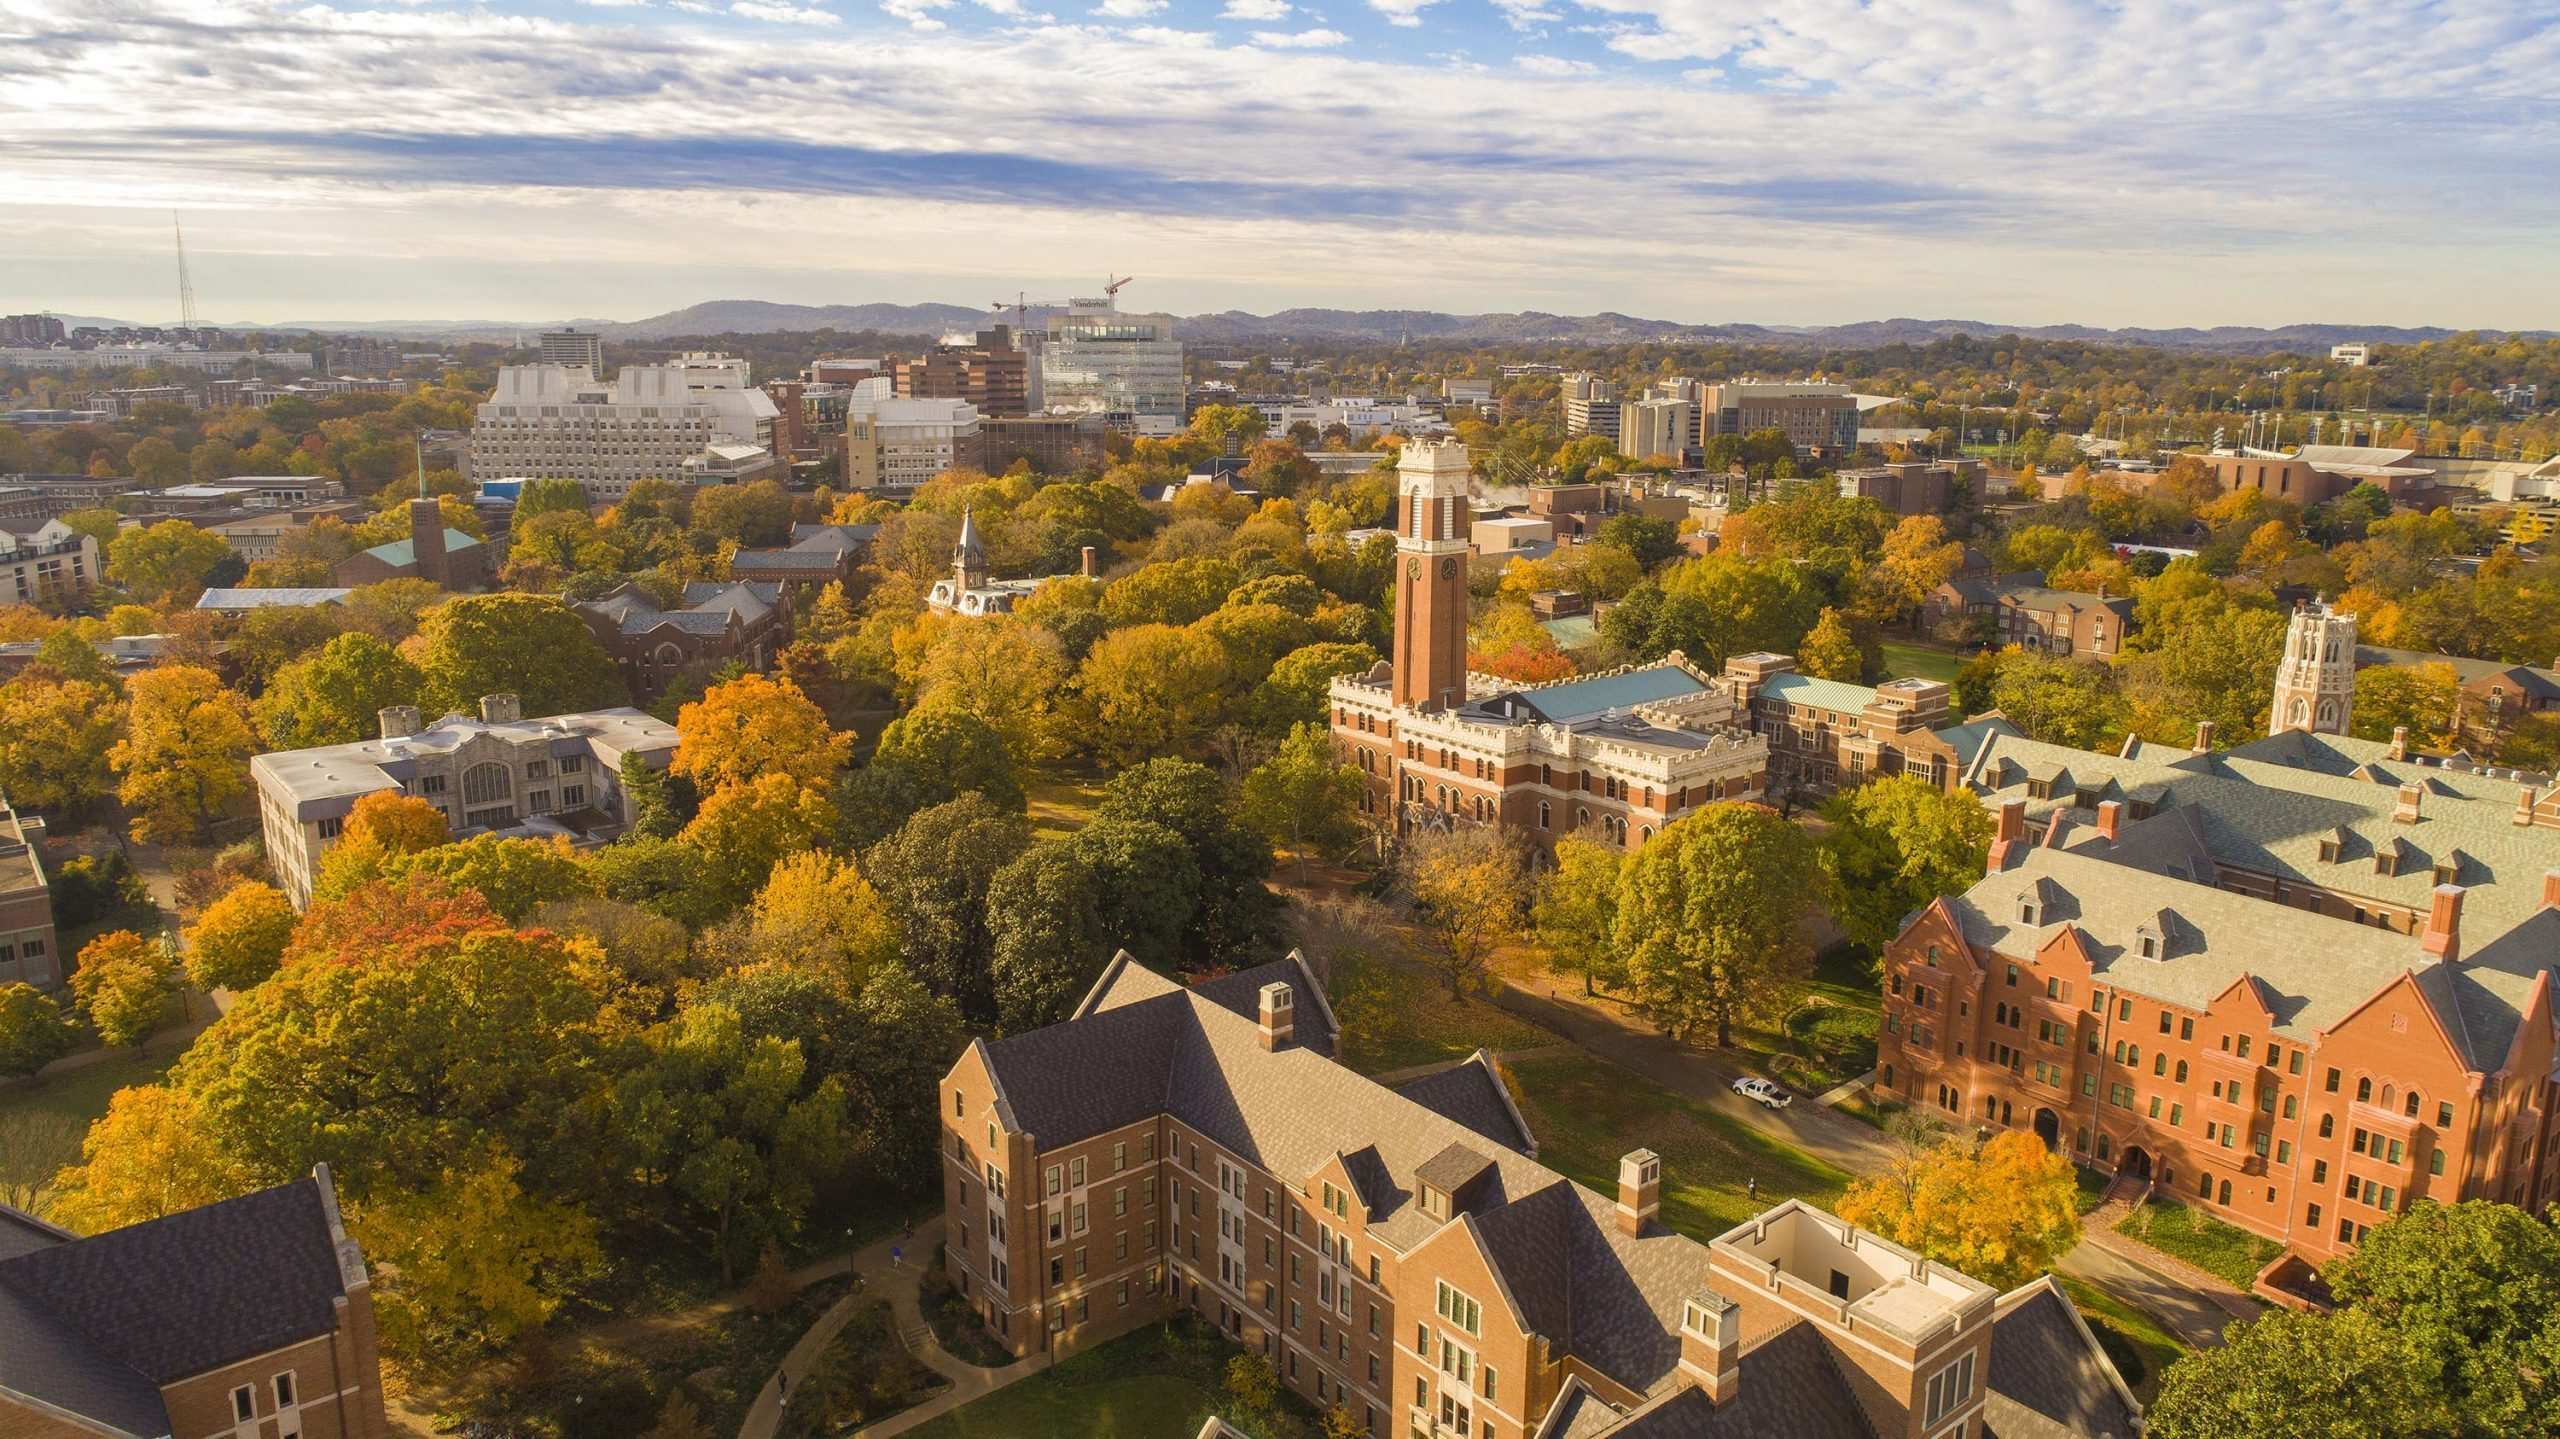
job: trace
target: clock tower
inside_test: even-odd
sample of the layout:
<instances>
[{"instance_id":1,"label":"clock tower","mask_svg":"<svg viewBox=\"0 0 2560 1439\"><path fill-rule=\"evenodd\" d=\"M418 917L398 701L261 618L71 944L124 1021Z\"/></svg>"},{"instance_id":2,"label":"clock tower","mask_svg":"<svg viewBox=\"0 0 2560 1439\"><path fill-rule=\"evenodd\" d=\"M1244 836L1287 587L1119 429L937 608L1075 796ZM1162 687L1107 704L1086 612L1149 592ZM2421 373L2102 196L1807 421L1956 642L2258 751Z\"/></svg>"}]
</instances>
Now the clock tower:
<instances>
[{"instance_id":1,"label":"clock tower","mask_svg":"<svg viewBox=\"0 0 2560 1439\"><path fill-rule=\"evenodd\" d=\"M1466 446L1454 441L1416 441L1405 444L1399 461L1396 524L1398 540L1392 694L1395 704L1433 709L1461 703L1466 699L1466 651L1468 612L1469 458Z\"/></svg>"}]
</instances>

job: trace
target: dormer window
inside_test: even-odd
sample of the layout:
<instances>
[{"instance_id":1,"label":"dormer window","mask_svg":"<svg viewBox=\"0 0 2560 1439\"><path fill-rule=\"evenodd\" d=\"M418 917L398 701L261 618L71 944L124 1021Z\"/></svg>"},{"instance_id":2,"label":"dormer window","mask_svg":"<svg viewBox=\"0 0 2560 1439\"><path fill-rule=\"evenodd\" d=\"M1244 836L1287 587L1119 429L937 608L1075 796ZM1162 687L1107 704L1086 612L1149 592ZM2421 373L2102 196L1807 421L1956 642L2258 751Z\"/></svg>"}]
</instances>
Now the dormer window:
<instances>
[{"instance_id":1,"label":"dormer window","mask_svg":"<svg viewBox=\"0 0 2560 1439\"><path fill-rule=\"evenodd\" d=\"M2035 926L2040 924L2040 905L2035 897L2031 894L2019 896L2018 904L2018 919L2021 924Z\"/></svg>"},{"instance_id":2,"label":"dormer window","mask_svg":"<svg viewBox=\"0 0 2560 1439\"><path fill-rule=\"evenodd\" d=\"M2145 931L2138 936L2138 947L2142 958L2157 960L2162 954L2161 942L2158 935Z\"/></svg>"},{"instance_id":3,"label":"dormer window","mask_svg":"<svg viewBox=\"0 0 2560 1439\"><path fill-rule=\"evenodd\" d=\"M1425 1214L1433 1218L1444 1220L1449 1217L1450 1209L1448 1195L1434 1188L1423 1186L1420 1191L1421 1206Z\"/></svg>"}]
</instances>

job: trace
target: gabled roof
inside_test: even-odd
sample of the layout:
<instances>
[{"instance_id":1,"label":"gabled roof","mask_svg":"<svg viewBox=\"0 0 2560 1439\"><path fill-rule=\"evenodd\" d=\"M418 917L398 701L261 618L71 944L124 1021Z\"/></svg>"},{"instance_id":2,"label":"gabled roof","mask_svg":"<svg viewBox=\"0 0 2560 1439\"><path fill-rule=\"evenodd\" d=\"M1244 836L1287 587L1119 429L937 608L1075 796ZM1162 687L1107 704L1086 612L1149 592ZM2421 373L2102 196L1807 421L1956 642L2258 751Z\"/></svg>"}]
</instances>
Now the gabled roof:
<instances>
[{"instance_id":1,"label":"gabled roof","mask_svg":"<svg viewBox=\"0 0 2560 1439\"><path fill-rule=\"evenodd\" d=\"M1468 712L1498 708L1501 712L1488 717L1526 719L1541 723L1567 725L1642 705L1697 695L1709 688L1681 665L1665 663L1583 679L1506 691L1466 706Z\"/></svg>"},{"instance_id":2,"label":"gabled roof","mask_svg":"<svg viewBox=\"0 0 2560 1439\"><path fill-rule=\"evenodd\" d=\"M94 1236L30 1244L0 1261L0 1391L15 1391L138 1435L166 1435L170 1424L159 1399L161 1386L336 1330L336 1301L347 1292L340 1245L350 1266L358 1263L337 1224L325 1174Z\"/></svg>"},{"instance_id":3,"label":"gabled roof","mask_svg":"<svg viewBox=\"0 0 2560 1439\"><path fill-rule=\"evenodd\" d=\"M1537 1146L1524 1117L1517 1111L1488 1052L1479 1049L1462 1063L1397 1085L1394 1092L1462 1124L1480 1136L1532 1157L1537 1154Z\"/></svg>"},{"instance_id":4,"label":"gabled roof","mask_svg":"<svg viewBox=\"0 0 2560 1439\"><path fill-rule=\"evenodd\" d=\"M1990 1439L2134 1439L2140 1431L2142 1410L2056 1280L2049 1275L2002 1297L1994 1324L1983 1433Z\"/></svg>"}]
</instances>

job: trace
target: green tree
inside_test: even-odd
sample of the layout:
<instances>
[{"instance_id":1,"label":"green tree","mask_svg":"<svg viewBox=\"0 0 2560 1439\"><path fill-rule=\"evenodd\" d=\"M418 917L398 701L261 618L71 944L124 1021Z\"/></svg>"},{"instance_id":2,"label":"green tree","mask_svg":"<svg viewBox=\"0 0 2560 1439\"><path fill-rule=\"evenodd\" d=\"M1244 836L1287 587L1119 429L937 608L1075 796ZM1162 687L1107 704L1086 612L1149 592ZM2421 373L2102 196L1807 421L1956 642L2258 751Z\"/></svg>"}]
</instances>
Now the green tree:
<instances>
[{"instance_id":1,"label":"green tree","mask_svg":"<svg viewBox=\"0 0 2560 1439\"><path fill-rule=\"evenodd\" d=\"M505 593L456 597L425 613L418 630L420 667L426 704L436 712L476 713L482 696L516 694L525 717L548 716L627 704L628 698L612 661L577 614L557 600L543 596Z\"/></svg>"},{"instance_id":2,"label":"green tree","mask_svg":"<svg viewBox=\"0 0 2560 1439\"><path fill-rule=\"evenodd\" d=\"M1186 938L1200 909L1203 880L1200 863L1185 838L1163 824L1144 819L1120 817L1091 822L1066 840L1071 852L1094 872L1101 936L1153 968L1180 968L1193 964Z\"/></svg>"},{"instance_id":3,"label":"green tree","mask_svg":"<svg viewBox=\"0 0 2560 1439\"><path fill-rule=\"evenodd\" d=\"M1097 872L1071 840L1052 840L1030 845L991 877L986 904L986 920L992 941L990 979L998 1025L1007 1033L1019 1033L1061 1020L1092 983L1113 951L1104 927Z\"/></svg>"},{"instance_id":4,"label":"green tree","mask_svg":"<svg viewBox=\"0 0 2560 1439\"><path fill-rule=\"evenodd\" d=\"M2132 718L2108 668L2082 660L2017 652L2004 654L1992 685L1992 700L2005 717L2034 739L2081 749L2110 751Z\"/></svg>"},{"instance_id":5,"label":"green tree","mask_svg":"<svg viewBox=\"0 0 2560 1439\"><path fill-rule=\"evenodd\" d=\"M1307 851L1336 849L1353 841L1361 833L1357 810L1366 785L1358 768L1340 761L1327 730L1316 723L1299 723L1269 759L1247 774L1240 788L1242 820L1274 844L1296 850L1302 876Z\"/></svg>"},{"instance_id":6,"label":"green tree","mask_svg":"<svg viewBox=\"0 0 2560 1439\"><path fill-rule=\"evenodd\" d=\"M581 484L577 480L561 477L531 478L521 486L513 514L514 523L519 526L526 521L545 513L568 512L584 515L589 511L589 503Z\"/></svg>"},{"instance_id":7,"label":"green tree","mask_svg":"<svg viewBox=\"0 0 2560 1439\"><path fill-rule=\"evenodd\" d=\"M1271 1414L1279 1393L1278 1379L1269 1362L1260 1355L1239 1353L1230 1359L1225 1373L1225 1388L1231 1401L1247 1418L1260 1419Z\"/></svg>"},{"instance_id":8,"label":"green tree","mask_svg":"<svg viewBox=\"0 0 2560 1439\"><path fill-rule=\"evenodd\" d=\"M336 605L278 605L259 608L242 617L234 632L228 659L247 688L265 685L285 665L314 653L345 629L343 611ZM149 628L159 628L156 618Z\"/></svg>"},{"instance_id":9,"label":"green tree","mask_svg":"<svg viewBox=\"0 0 2560 1439\"><path fill-rule=\"evenodd\" d=\"M419 705L425 682L419 668L371 633L354 632L331 637L314 653L281 666L254 706L259 726L275 749L296 749L359 741L379 734L378 711L397 705Z\"/></svg>"},{"instance_id":10,"label":"green tree","mask_svg":"<svg viewBox=\"0 0 2560 1439\"><path fill-rule=\"evenodd\" d=\"M1556 842L1553 868L1538 878L1531 914L1532 929L1539 941L1549 947L1557 967L1583 975L1586 994L1596 993L1599 982L1615 987L1625 983L1625 970L1615 945L1617 901L1625 855L1622 849L1595 839L1572 834Z\"/></svg>"},{"instance_id":11,"label":"green tree","mask_svg":"<svg viewBox=\"0 0 2560 1439\"><path fill-rule=\"evenodd\" d=\"M270 884L249 882L236 885L206 908L186 935L186 967L189 978L201 988L241 991L261 982L275 972L293 935L297 916L289 900Z\"/></svg>"},{"instance_id":12,"label":"green tree","mask_svg":"<svg viewBox=\"0 0 2560 1439\"><path fill-rule=\"evenodd\" d=\"M1632 855L1621 878L1616 934L1639 1010L1680 1041L1712 1026L1718 1046L1730 1046L1736 1020L1771 1015L1809 971L1810 954L1797 923L1822 892L1822 874L1812 841L1803 831L1757 803L1724 802L1707 806L1666 826Z\"/></svg>"},{"instance_id":13,"label":"green tree","mask_svg":"<svg viewBox=\"0 0 2560 1439\"><path fill-rule=\"evenodd\" d=\"M1002 733L977 716L961 709L926 708L902 716L882 729L870 766L897 779L893 791L918 798L913 808L929 807L964 793L978 793L998 808L1020 811L1026 802L1021 765Z\"/></svg>"},{"instance_id":14,"label":"green tree","mask_svg":"<svg viewBox=\"0 0 2560 1439\"><path fill-rule=\"evenodd\" d=\"M177 989L177 975L166 946L125 929L98 936L82 948L70 978L75 1004L104 1043L122 1047L138 1047L158 1028Z\"/></svg>"},{"instance_id":15,"label":"green tree","mask_svg":"<svg viewBox=\"0 0 2560 1439\"><path fill-rule=\"evenodd\" d=\"M596 894L595 881L566 838L505 837L482 834L395 858L385 865L385 877L396 881L412 876L430 877L483 896L492 910L512 924L522 924L540 905Z\"/></svg>"},{"instance_id":16,"label":"green tree","mask_svg":"<svg viewBox=\"0 0 2560 1439\"><path fill-rule=\"evenodd\" d=\"M129 712L125 737L109 752L109 761L120 774L119 797L132 813L131 834L142 843L192 839L221 806L248 789L248 761L259 749L245 703L212 670L190 665L165 665L135 675L128 685Z\"/></svg>"},{"instance_id":17,"label":"green tree","mask_svg":"<svg viewBox=\"0 0 2560 1439\"><path fill-rule=\"evenodd\" d=\"M157 604L189 601L204 588L212 572L232 554L224 537L184 520L170 519L120 532L107 547L105 562L107 579L135 596Z\"/></svg>"},{"instance_id":18,"label":"green tree","mask_svg":"<svg viewBox=\"0 0 2560 1439\"><path fill-rule=\"evenodd\" d=\"M96 543L102 557L122 528L123 515L111 508L101 507L85 507L66 512L58 517L68 527L78 534L86 536Z\"/></svg>"},{"instance_id":19,"label":"green tree","mask_svg":"<svg viewBox=\"0 0 2560 1439\"><path fill-rule=\"evenodd\" d=\"M1029 843L1029 829L1021 815L1001 810L980 795L968 794L921 812L863 854L862 864L901 928L904 964L928 989L952 1001L970 1020L983 1023L995 1018L987 903L993 876Z\"/></svg>"},{"instance_id":20,"label":"green tree","mask_svg":"<svg viewBox=\"0 0 2560 1439\"><path fill-rule=\"evenodd\" d=\"M1104 590L1100 611L1114 627L1157 624L1183 627L1220 608L1240 581L1235 567L1223 559L1207 556L1153 563L1111 582Z\"/></svg>"},{"instance_id":21,"label":"green tree","mask_svg":"<svg viewBox=\"0 0 2560 1439\"><path fill-rule=\"evenodd\" d=\"M2448 663L2431 662L2408 666L2374 666L2356 672L2352 732L2357 738L2390 741L2396 729L2405 727L2412 747L2434 749L2450 743L2461 700L2460 678Z\"/></svg>"},{"instance_id":22,"label":"green tree","mask_svg":"<svg viewBox=\"0 0 2560 1439\"><path fill-rule=\"evenodd\" d=\"M1302 722L1323 722L1329 710L1329 683L1340 675L1365 673L1381 660L1378 652L1367 644L1326 641L1305 645L1279 658L1245 707L1257 729L1277 735Z\"/></svg>"},{"instance_id":23,"label":"green tree","mask_svg":"<svg viewBox=\"0 0 2560 1439\"><path fill-rule=\"evenodd\" d=\"M2437 1439L2466 1432L2421 1356L2375 1315L2357 1311L2329 1317L2278 1309L2226 1329L2222 1344L2189 1354L2168 1369L2148 1416L2148 1433L2163 1439L2252 1439L2276 1433L2308 1439Z\"/></svg>"},{"instance_id":24,"label":"green tree","mask_svg":"<svg viewBox=\"0 0 2560 1439\"><path fill-rule=\"evenodd\" d=\"M1192 966L1247 962L1269 943L1278 914L1278 902L1266 885L1274 860L1268 841L1236 819L1234 794L1213 770L1186 760L1159 758L1124 771L1109 782L1095 815L1097 822L1128 821L1158 824L1178 836L1193 860L1198 877L1197 903L1185 928L1184 945Z\"/></svg>"},{"instance_id":25,"label":"green tree","mask_svg":"<svg viewBox=\"0 0 2560 1439\"><path fill-rule=\"evenodd\" d=\"M2560 1217L2484 1200L2470 1200L2450 1205L2421 1201L2371 1231L2358 1248L2331 1262L2322 1273L2340 1303L2375 1318L2426 1364L2429 1390L2448 1396L2471 1436L2549 1436L2560 1432L2560 1375L2551 1362L2560 1356Z\"/></svg>"},{"instance_id":26,"label":"green tree","mask_svg":"<svg viewBox=\"0 0 2560 1439\"><path fill-rule=\"evenodd\" d=\"M1199 752L1224 708L1228 673L1224 652L1211 637L1193 630L1149 623L1112 631L1094 644L1078 674L1079 700L1090 719L1085 731L1085 742L1108 761L1129 765L1151 757Z\"/></svg>"},{"instance_id":27,"label":"green tree","mask_svg":"<svg viewBox=\"0 0 2560 1439\"><path fill-rule=\"evenodd\" d=\"M736 907L738 899L726 891L726 880L707 871L694 847L670 837L636 834L625 837L590 854L586 860L602 894L611 900L636 906L669 919L691 931L707 928Z\"/></svg>"},{"instance_id":28,"label":"green tree","mask_svg":"<svg viewBox=\"0 0 2560 1439\"><path fill-rule=\"evenodd\" d=\"M751 483L707 486L694 493L690 528L697 534L713 541L727 540L741 547L772 547L788 542L793 510L792 497L776 481L760 480Z\"/></svg>"},{"instance_id":29,"label":"green tree","mask_svg":"<svg viewBox=\"0 0 2560 1439\"><path fill-rule=\"evenodd\" d=\"M78 1037L75 1029L51 997L22 981L0 985L0 1077L19 1077L33 1074L70 1051Z\"/></svg>"},{"instance_id":30,"label":"green tree","mask_svg":"<svg viewBox=\"0 0 2560 1439\"><path fill-rule=\"evenodd\" d=\"M844 1084L832 1074L810 1084L806 1059L795 1040L747 1037L738 1013L716 1003L691 1006L644 1035L649 1058L619 1084L614 1099L615 1131L629 1151L628 1163L644 1184L663 1193L679 1220L702 1237L718 1260L724 1285L732 1281L738 1264L766 1245L792 1241L823 1183L839 1173L853 1153Z\"/></svg>"},{"instance_id":31,"label":"green tree","mask_svg":"<svg viewBox=\"0 0 2560 1439\"><path fill-rule=\"evenodd\" d=\"M1981 878L1994 825L1991 816L1969 789L1946 794L1915 775L1884 776L1834 794L1821 808L1827 829L1819 846L1822 865L1832 881L1832 914L1845 936L1874 952L1897 934L1903 917L1939 896L1959 893Z\"/></svg>"}]
</instances>

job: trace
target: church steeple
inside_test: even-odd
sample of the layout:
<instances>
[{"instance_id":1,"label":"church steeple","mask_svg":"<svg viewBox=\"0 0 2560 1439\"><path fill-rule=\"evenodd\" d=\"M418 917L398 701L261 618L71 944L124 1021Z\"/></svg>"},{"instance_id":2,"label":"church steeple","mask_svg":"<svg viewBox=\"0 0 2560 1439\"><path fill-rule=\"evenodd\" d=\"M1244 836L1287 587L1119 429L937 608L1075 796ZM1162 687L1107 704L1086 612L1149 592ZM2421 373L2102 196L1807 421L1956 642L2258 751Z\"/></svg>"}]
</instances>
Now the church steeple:
<instances>
[{"instance_id":1,"label":"church steeple","mask_svg":"<svg viewBox=\"0 0 2560 1439\"><path fill-rule=\"evenodd\" d=\"M963 523L953 553L953 566L958 591L962 593L986 587L989 575L985 553L974 524L973 514L964 508Z\"/></svg>"}]
</instances>

